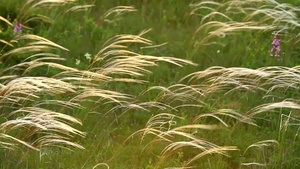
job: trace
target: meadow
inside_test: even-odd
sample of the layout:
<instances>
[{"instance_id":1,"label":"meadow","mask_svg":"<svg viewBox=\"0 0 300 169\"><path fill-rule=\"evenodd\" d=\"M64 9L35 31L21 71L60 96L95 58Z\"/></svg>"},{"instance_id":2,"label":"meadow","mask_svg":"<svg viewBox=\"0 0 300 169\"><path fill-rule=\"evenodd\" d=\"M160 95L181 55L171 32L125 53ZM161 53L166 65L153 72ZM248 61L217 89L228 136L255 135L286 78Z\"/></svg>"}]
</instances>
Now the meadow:
<instances>
[{"instance_id":1,"label":"meadow","mask_svg":"<svg viewBox=\"0 0 300 169\"><path fill-rule=\"evenodd\" d=\"M289 169L300 169L300 42L300 1L294 0L105 0L0 0L0 169L48 169L52 168L73 169L158 169L201 168L218 169L256 169L260 168Z\"/></svg>"}]
</instances>

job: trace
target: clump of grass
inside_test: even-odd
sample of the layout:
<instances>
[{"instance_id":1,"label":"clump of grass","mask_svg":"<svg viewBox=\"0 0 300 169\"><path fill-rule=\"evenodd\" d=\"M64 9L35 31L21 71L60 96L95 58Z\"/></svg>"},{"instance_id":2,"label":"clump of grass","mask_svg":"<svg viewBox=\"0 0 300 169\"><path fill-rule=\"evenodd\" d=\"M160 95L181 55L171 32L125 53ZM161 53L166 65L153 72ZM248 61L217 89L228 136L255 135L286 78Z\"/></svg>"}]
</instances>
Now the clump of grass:
<instances>
[{"instance_id":1,"label":"clump of grass","mask_svg":"<svg viewBox=\"0 0 300 169\"><path fill-rule=\"evenodd\" d=\"M20 55L26 53L28 53L39 52L39 56L40 55L42 55L40 52L45 52L50 51L54 49L59 49L67 51L69 50L51 41L39 36L35 35L23 35L19 37L18 40L24 40L34 41L32 42L27 42L25 46L16 48L17 49L13 49L5 53L0 57L0 61L3 62L8 59L8 57L12 56L13 55ZM26 59L31 59L32 57L30 57ZM33 57L38 56L38 55L34 55ZM56 59L54 58L47 58L50 59ZM49 54L47 55L52 55L53 57L53 54Z\"/></svg>"},{"instance_id":2,"label":"clump of grass","mask_svg":"<svg viewBox=\"0 0 300 169\"><path fill-rule=\"evenodd\" d=\"M263 140L265 141L260 141L250 145L250 146L247 147L243 154L244 157L246 153L247 155L247 151L251 151L249 150L252 149L256 148L263 151L264 152L260 154L263 156L257 157L256 161L257 160L262 160L264 161L258 162L257 161L251 162L243 162L242 161L241 166L255 166L267 168L268 164L267 164L269 161L267 155L269 155L267 151L268 151L266 147L275 147L279 146L279 145L278 141L274 140ZM276 152L272 152L270 153L274 153Z\"/></svg>"},{"instance_id":3,"label":"clump of grass","mask_svg":"<svg viewBox=\"0 0 300 169\"><path fill-rule=\"evenodd\" d=\"M287 4L282 4L272 0L260 1L261 0L255 1L240 1L233 0L229 1L218 3L220 2L205 1L193 4L191 4L192 10L191 14L201 15L202 17L201 25L195 33L194 37L196 37L200 31L204 28L208 29L209 35L201 40L201 42L197 43L197 48L205 44L210 39L217 36L224 37L235 32L257 30L265 32L276 31L275 35L276 34L280 34L292 31L300 26L299 22L297 19L297 15L299 11L298 7ZM208 11L208 14L202 13L200 11Z\"/></svg>"},{"instance_id":4,"label":"clump of grass","mask_svg":"<svg viewBox=\"0 0 300 169\"><path fill-rule=\"evenodd\" d=\"M220 65L228 67L247 67L256 68L274 65L294 66L298 64L299 59L296 51L298 50L296 46L299 40L298 34L299 26L299 19L296 18L299 14L299 8L290 4L277 2L272 0L258 1L253 1L249 0L243 1L230 0L225 2L202 1L202 2L191 4L191 15L195 15L201 18L200 26L195 32L192 40L194 45L194 54L199 52L209 58L213 65ZM277 38L278 42L281 42L281 46L276 49L275 59L271 46L273 38ZM221 64L220 60L227 64Z\"/></svg>"},{"instance_id":5,"label":"clump of grass","mask_svg":"<svg viewBox=\"0 0 300 169\"><path fill-rule=\"evenodd\" d=\"M103 19L104 21L110 23L115 23L115 22L118 18L120 16L126 13L138 11L132 6L117 6L115 7L114 7L110 9L105 13L104 12Z\"/></svg>"},{"instance_id":6,"label":"clump of grass","mask_svg":"<svg viewBox=\"0 0 300 169\"><path fill-rule=\"evenodd\" d=\"M75 0L54 0L50 1L44 0L29 0L24 4L18 13L18 15L16 19L20 22L25 25L29 23L30 22L41 21L51 23L53 23L53 19L48 16L44 14L39 14L38 10L39 11L40 11L45 8L51 9L52 7L52 10L56 10L60 8L61 7L67 6L69 4L73 4L77 1ZM88 5L86 6L81 6L81 8L88 8L92 6ZM74 7L70 8L73 9L74 9ZM65 11L68 12L68 11L69 10Z\"/></svg>"},{"instance_id":7,"label":"clump of grass","mask_svg":"<svg viewBox=\"0 0 300 169\"><path fill-rule=\"evenodd\" d=\"M172 119L176 118L180 118L173 114L159 114L152 117L148 122L145 128L138 131L132 135L142 133L142 141L148 133L155 136L154 142L165 141L169 143L162 152L162 156L168 154L172 154L183 147L200 147L204 145L198 145L195 137L192 133L193 131L186 132L186 129L199 129L203 127L202 124L197 124L202 120L207 122L210 117L220 124L232 130L232 132L244 124L261 127L257 122L261 118L264 120L275 120L276 116L271 115L272 119L267 119L269 115L265 113L270 113L276 110L289 109L295 111L299 110L297 98L299 98L298 92L299 86L298 78L293 78L299 76L298 66L292 68L284 67L264 67L256 69L244 68L226 68L215 66L202 71L192 73L181 79L178 84L172 85L168 87L157 86L148 88L143 94L156 90L160 91L155 99L157 101L162 102L172 107L176 114L181 111L186 111L188 107L190 111L195 112L188 117L193 117L190 125L183 125L175 127L177 123ZM244 100L237 100L237 96L241 95L246 98L250 96L254 92L258 104L252 108L253 105L236 110L232 109L218 109L218 106L208 110L205 107L216 105L216 101L228 99L240 102ZM212 152L223 149L220 147L211 147L206 149L201 153L191 159L187 160L186 166L209 152ZM260 165L264 166L271 165L276 165L276 159L268 163L241 163L241 165ZM176 140L178 135L191 141ZM209 121L210 129L215 129L212 121ZM297 114L290 114L293 118L298 119ZM269 141L261 141L259 145L263 145ZM223 98L219 98L218 95L223 95ZM278 99L280 102L273 102ZM238 113L241 109L243 113ZM272 143L277 141L271 140ZM274 153L281 153L276 151ZM282 112L283 116L285 111Z\"/></svg>"},{"instance_id":8,"label":"clump of grass","mask_svg":"<svg viewBox=\"0 0 300 169\"><path fill-rule=\"evenodd\" d=\"M210 142L200 138L192 133L190 132L193 130L215 130L219 128L218 125L196 124L186 125L175 127L177 123L175 119L180 117L172 114L166 113L162 113L152 116L147 123L145 128L138 131L132 134L125 142L129 140L132 137L138 134L142 134L141 141L143 141L147 135L155 135L154 140L146 145L157 144L163 142L167 142L167 144L161 152L161 156L158 161L155 168L159 167L161 160L165 159L165 158L170 156L183 148L189 147L197 150L195 155L191 158L186 160L188 161L183 164L186 167L190 166L193 162L202 157L206 155L215 153L225 155L227 155L225 151L238 150L235 146L218 146Z\"/></svg>"},{"instance_id":9,"label":"clump of grass","mask_svg":"<svg viewBox=\"0 0 300 169\"><path fill-rule=\"evenodd\" d=\"M293 78L299 76L299 65L292 68L276 66L272 67L264 67L256 69L244 68L226 68L222 67L214 66L203 71L195 72L185 77L181 81L189 78L189 83L199 83L199 89L204 93L212 93L222 91L226 91L226 94L232 92L236 90L253 91L262 91L265 95L265 97L272 96L272 93L277 93L283 92L281 96L282 97L286 94L285 92L289 90L295 91L294 97L297 97L298 93L297 91L299 87L298 85L298 78Z\"/></svg>"}]
</instances>

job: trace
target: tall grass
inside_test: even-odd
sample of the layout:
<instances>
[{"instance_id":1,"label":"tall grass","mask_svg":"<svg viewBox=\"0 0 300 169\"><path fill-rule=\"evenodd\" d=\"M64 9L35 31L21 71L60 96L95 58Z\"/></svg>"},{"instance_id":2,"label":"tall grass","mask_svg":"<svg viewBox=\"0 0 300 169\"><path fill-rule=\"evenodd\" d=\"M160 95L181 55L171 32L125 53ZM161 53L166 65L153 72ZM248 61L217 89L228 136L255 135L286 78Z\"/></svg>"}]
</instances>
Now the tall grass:
<instances>
[{"instance_id":1,"label":"tall grass","mask_svg":"<svg viewBox=\"0 0 300 169\"><path fill-rule=\"evenodd\" d=\"M40 21L55 23L56 19L75 12L84 11L97 6L72 0L29 0L23 4L15 18L0 17L0 34L6 33L0 41L4 45L0 53L1 68L0 87L0 146L4 153L5 158L12 159L15 154L21 161L11 163L18 167L26 167L30 166L47 168L47 160L68 159L64 162L63 167L73 162L71 168L98 168L103 167L126 168L167 168L171 167L184 168L242 168L246 167L257 168L296 168L298 164L299 126L299 87L300 71L299 66L261 66L263 62L250 64L249 68L243 67L232 67L212 66L204 70L193 72L163 87L158 81L148 83L147 76L161 62L181 67L187 65L198 66L194 62L174 57L148 55L144 49L156 49L168 44L156 45L144 36L152 29L145 30L136 35L122 34L109 38L95 54L86 54L86 63L79 65L74 63L76 56L71 58L65 56L69 49L42 36L34 34L36 27L31 27L33 22L43 25ZM258 46L254 41L261 40L266 37L278 35L286 44L280 56L294 57L294 51L299 40L297 32L299 25L297 17L299 8L288 4L281 4L271 0L251 0L243 1L232 0L224 2L202 1L191 5L191 14L201 18L200 26L189 43L196 44L193 48L195 53L202 50L212 54L210 57L234 56L235 64L248 60L241 57L245 52L242 48L246 47L246 56L256 56L269 58L269 46L251 49ZM99 18L109 24L117 24L118 17L128 12L138 12L133 6L120 5L109 10ZM12 30L16 23L22 23L23 31L13 35ZM4 167L10 168L10 162L1 161ZM144 123L149 116L149 119L143 127L133 125ZM94 26L102 24L96 18ZM62 168L59 163L50 167ZM243 39L241 44L237 37L242 35ZM38 158L32 150L39 151ZM233 51L235 45L242 45ZM284 58L290 63L290 58ZM133 90L124 90L125 87ZM222 53L215 50L221 49Z\"/></svg>"},{"instance_id":2,"label":"tall grass","mask_svg":"<svg viewBox=\"0 0 300 169\"><path fill-rule=\"evenodd\" d=\"M233 131L245 124L261 127L257 122L262 118L267 121L275 122L275 119L280 120L275 116L270 115L273 119L268 119L263 113L273 113L277 112L282 116L289 115L283 109L290 110L289 116L294 118L298 127L298 117L297 110L299 110L298 93L299 82L297 77L299 73L298 67L291 68L283 67L268 67L260 68L255 70L247 68L234 68L212 67L203 71L195 72L187 76L179 81L184 83L176 84L166 88L159 86L148 89L146 93L155 89L161 91L154 100L167 103L177 111L184 111L188 108L189 112L194 112L188 116L194 117L189 125L183 125L170 130L170 126L178 124L172 120L177 116L166 114L160 114L152 117L147 124L145 128L135 133L142 133L143 137L147 134L153 134L158 140L170 142L161 153L163 157L169 150L173 153L179 148L190 146L196 146L195 141L196 139L194 135L190 135L196 130L188 130L190 133L181 133L182 129L199 129L205 126L199 125L202 120L206 121L207 118L215 119L219 124L229 128ZM249 99L254 92L257 105L252 108L253 104L249 107L230 107L226 109L219 109L218 104L223 101L229 100L232 102L240 102L247 101L238 97ZM201 153L190 159L184 166L189 166L190 163L207 153L210 154L216 151L211 147L204 148ZM276 159L263 164L259 163L240 163L240 165L254 165L273 166L277 164ZM173 134L183 136L184 140L194 140L190 142L176 140ZM290 139L293 139L297 134L290 133ZM269 141L272 143L279 143L280 139ZM280 143L280 150L284 150L283 143ZM254 147L255 143L244 150L246 152L250 147ZM279 155L283 151L274 152ZM262 140L262 144L269 142ZM166 121L161 119L168 119L171 121ZM212 129L215 127L211 126L208 128ZM291 131L295 131L295 126ZM176 132L180 128L180 133ZM207 110L209 106L213 107ZM282 160L282 156L278 158ZM279 165L283 165L281 161ZM232 151L232 148L227 149ZM279 123L275 125L279 126ZM243 111L243 113L238 112Z\"/></svg>"},{"instance_id":3,"label":"tall grass","mask_svg":"<svg viewBox=\"0 0 300 169\"><path fill-rule=\"evenodd\" d=\"M202 1L198 3L191 4L192 11L192 15L200 16L201 20L199 28L194 32L194 42L195 50L210 50L214 48L219 50L213 50L215 54L219 51L223 52L214 56L215 57L223 60L228 59L227 56L233 56L231 63L235 66L239 66L255 68L271 65L288 65L295 66L298 62L298 57L295 51L298 41L299 20L297 16L299 15L299 7L286 3L279 3L273 0L241 1L232 0L221 2L207 1ZM282 43L280 55L275 59L271 57L266 58L271 48L271 41L274 35L280 38ZM229 49L239 49L240 53L235 52ZM253 61L249 61L245 58L251 58Z\"/></svg>"},{"instance_id":4,"label":"tall grass","mask_svg":"<svg viewBox=\"0 0 300 169\"><path fill-rule=\"evenodd\" d=\"M66 66L58 62L65 60L54 53L49 53L54 50L69 50L49 40L39 36L30 34L25 34L18 37L17 41L22 41L25 45L8 51L1 56L1 60L3 65L15 56L22 55L26 58L22 62L4 69L1 72L2 75L9 74L11 75L2 77L1 92L2 113L6 120L1 125L1 129L3 133L3 138L13 139L16 141L36 150L42 147L52 145L60 146L64 144L81 148L83 147L69 140L75 135L84 137L85 133L78 130L72 127L72 123L82 124L80 120L66 114L69 109L82 109L80 103L88 100L99 104L103 100L123 105L131 96L113 91L103 89L101 83L106 83L114 81L131 82L142 82L142 81L131 77L137 77L150 72L144 67L155 66L158 61L165 61L180 66L183 64L192 64L194 63L181 59L166 57L159 57L147 55L141 55L126 49L128 44L138 43L151 45L151 41L141 37L146 31L138 35L120 35L113 38L103 45L103 49L96 55L87 70L82 70ZM58 69L60 72L49 77L36 77L28 76L28 73L45 66L52 68ZM49 3L47 1L40 1L33 4L29 9L25 10L25 8L34 1L28 1L21 10L19 22L26 24L26 15L33 9L41 5ZM124 12L128 10L133 10L133 7L120 7L109 11L106 16L110 15L120 8L124 8ZM8 148L12 148L15 144L10 145L8 142L3 142L4 147ZM49 1L63 5L70 1ZM2 17L2 20L11 25L11 23ZM48 105L54 105L54 110ZM125 77L114 77L114 75L123 76ZM6 135L12 132L12 136Z\"/></svg>"}]
</instances>

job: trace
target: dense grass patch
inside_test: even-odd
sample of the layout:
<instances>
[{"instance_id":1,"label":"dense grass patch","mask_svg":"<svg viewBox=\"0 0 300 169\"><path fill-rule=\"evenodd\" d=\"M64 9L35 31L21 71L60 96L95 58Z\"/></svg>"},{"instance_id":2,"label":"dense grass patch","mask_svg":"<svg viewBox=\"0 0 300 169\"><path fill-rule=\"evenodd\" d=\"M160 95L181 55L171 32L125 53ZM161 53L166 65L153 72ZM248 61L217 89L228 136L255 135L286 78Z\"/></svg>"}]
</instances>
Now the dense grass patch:
<instances>
[{"instance_id":1,"label":"dense grass patch","mask_svg":"<svg viewBox=\"0 0 300 169\"><path fill-rule=\"evenodd\" d=\"M299 128L300 122L300 99L299 14L298 1L248 0L243 1L231 0L226 1L126 0L111 1L97 0L27 0L29 1L11 0L0 2L0 141L1 153L0 162L1 168L94 168L143 168L147 169L162 168L299 168L300 146Z\"/></svg>"}]
</instances>

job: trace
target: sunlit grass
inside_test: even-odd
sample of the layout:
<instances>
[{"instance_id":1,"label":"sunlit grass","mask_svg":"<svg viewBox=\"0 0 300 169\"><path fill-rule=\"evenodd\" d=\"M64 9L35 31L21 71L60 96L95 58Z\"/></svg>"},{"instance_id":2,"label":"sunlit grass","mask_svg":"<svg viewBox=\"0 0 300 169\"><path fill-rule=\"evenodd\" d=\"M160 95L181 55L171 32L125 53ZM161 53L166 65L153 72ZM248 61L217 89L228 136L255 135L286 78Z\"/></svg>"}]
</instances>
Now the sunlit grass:
<instances>
[{"instance_id":1,"label":"sunlit grass","mask_svg":"<svg viewBox=\"0 0 300 169\"><path fill-rule=\"evenodd\" d=\"M115 1L109 3L102 1L48 0L29 0L13 7L14 1L6 2L0 9L6 15L0 16L0 71L1 75L0 80L0 141L1 153L0 167L6 168L192 168L299 168L299 82L300 72L297 60L299 34L298 7L286 3L282 4L272 0L254 0L241 1L233 0L221 2L212 1L186 2ZM271 42L274 35L278 35L282 41L280 56L275 58L270 57ZM22 23L21 31L15 32L16 23Z\"/></svg>"}]
</instances>

